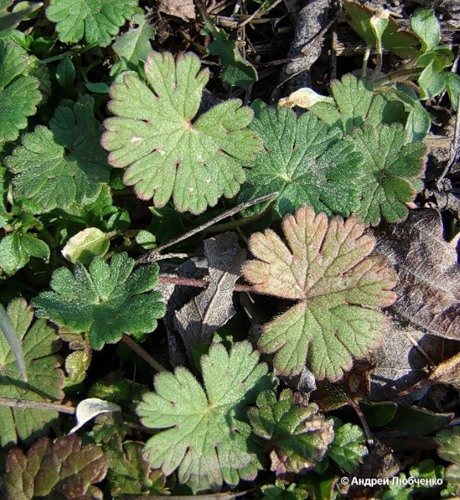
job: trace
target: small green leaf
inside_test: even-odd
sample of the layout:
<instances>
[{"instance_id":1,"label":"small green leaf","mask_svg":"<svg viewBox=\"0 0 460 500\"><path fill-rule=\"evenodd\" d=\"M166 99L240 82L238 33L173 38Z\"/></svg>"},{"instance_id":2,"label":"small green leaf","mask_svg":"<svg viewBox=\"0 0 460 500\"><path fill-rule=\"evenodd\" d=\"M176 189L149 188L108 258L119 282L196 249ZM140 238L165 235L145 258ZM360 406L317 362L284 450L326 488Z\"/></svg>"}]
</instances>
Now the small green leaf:
<instances>
[{"instance_id":1,"label":"small green leaf","mask_svg":"<svg viewBox=\"0 0 460 500\"><path fill-rule=\"evenodd\" d=\"M328 455L344 470L350 474L355 471L359 464L363 463L364 456L369 452L364 444L365 440L364 434L360 427L356 425L348 423L341 425L337 422L337 428L335 432L334 440L328 451Z\"/></svg>"},{"instance_id":2,"label":"small green leaf","mask_svg":"<svg viewBox=\"0 0 460 500\"><path fill-rule=\"evenodd\" d=\"M19 135L19 131L27 126L27 117L35 114L42 97L39 89L40 83L38 79L28 74L28 67L30 63L30 59L27 53L18 45L12 41L0 39L0 148L6 142L15 140Z\"/></svg>"},{"instance_id":3,"label":"small green leaf","mask_svg":"<svg viewBox=\"0 0 460 500\"><path fill-rule=\"evenodd\" d=\"M56 69L56 79L59 85L65 89L72 89L76 76L76 70L74 65L70 57L66 56L60 61Z\"/></svg>"},{"instance_id":4,"label":"small green leaf","mask_svg":"<svg viewBox=\"0 0 460 500\"><path fill-rule=\"evenodd\" d=\"M76 417L77 423L69 432L69 434L74 433L84 425L91 420L102 414L112 412L121 412L121 408L119 405L97 398L86 398L78 403L76 410Z\"/></svg>"},{"instance_id":5,"label":"small green leaf","mask_svg":"<svg viewBox=\"0 0 460 500\"><path fill-rule=\"evenodd\" d=\"M145 394L142 402L137 408L137 412L146 428L163 429L148 440L144 449L144 454L153 468L160 468L168 476L177 469L179 481L187 484L196 492L210 489L218 490L224 482L230 485L237 485L241 479L252 480L256 477L260 464L256 454L257 448L251 442L251 429L247 421L246 406L254 402L259 392L271 388L272 383L267 374L267 365L259 363L259 357L248 342L244 341L233 345L229 354L221 343L212 345L208 354L201 357L201 368L204 388L186 368L178 367L174 374L162 372L155 377L155 392Z\"/></svg>"},{"instance_id":6,"label":"small green leaf","mask_svg":"<svg viewBox=\"0 0 460 500\"><path fill-rule=\"evenodd\" d=\"M266 391L257 396L256 407L248 409L248 417L255 434L270 442L263 447L270 450L271 470L275 472L277 476L283 476L288 472L303 473L317 465L323 458L334 437L333 420L326 420L324 416L319 413L317 405L312 403L307 405L296 404L292 390L283 390L277 401L276 394L272 391Z\"/></svg>"},{"instance_id":7,"label":"small green leaf","mask_svg":"<svg viewBox=\"0 0 460 500\"><path fill-rule=\"evenodd\" d=\"M103 257L107 252L110 246L110 242L106 234L99 229L94 227L90 227L81 231L69 239L62 251L63 256L69 261L74 264L79 263L84 265L88 265L92 261L95 256Z\"/></svg>"},{"instance_id":8,"label":"small green leaf","mask_svg":"<svg viewBox=\"0 0 460 500\"><path fill-rule=\"evenodd\" d=\"M141 14L135 14L131 21L131 25L137 25L137 28L132 28L127 32L119 36L112 47L119 59L111 69L110 74L113 77L126 70L137 70L140 63L144 63L147 59L148 54L152 51L151 43L150 41L156 32L145 15Z\"/></svg>"},{"instance_id":9,"label":"small green leaf","mask_svg":"<svg viewBox=\"0 0 460 500\"><path fill-rule=\"evenodd\" d=\"M49 6L46 11L46 15L49 20L56 23L56 29L60 41L73 44L85 39L86 43L105 47L110 44L112 36L116 35L124 22L132 16L134 9L137 5L137 0L118 0L114 2L110 0L51 0Z\"/></svg>"},{"instance_id":10,"label":"small green leaf","mask_svg":"<svg viewBox=\"0 0 460 500\"><path fill-rule=\"evenodd\" d=\"M438 46L441 40L441 32L439 23L435 15L434 10L431 9L417 8L411 16L411 27L413 31L419 38L422 44L422 52L426 52Z\"/></svg>"},{"instance_id":11,"label":"small green leaf","mask_svg":"<svg viewBox=\"0 0 460 500\"><path fill-rule=\"evenodd\" d=\"M424 68L418 79L418 83L421 89L421 99L431 99L439 94L445 90L446 86L446 77L447 73L439 71L435 68L435 63L431 62L426 68Z\"/></svg>"},{"instance_id":12,"label":"small green leaf","mask_svg":"<svg viewBox=\"0 0 460 500\"><path fill-rule=\"evenodd\" d=\"M284 484L282 480L277 479L275 484L265 485L261 487L261 491L263 495L263 498L266 498L270 500L304 500L308 498L308 494L306 490L302 488L297 486L295 483L291 483L288 487Z\"/></svg>"},{"instance_id":13,"label":"small green leaf","mask_svg":"<svg viewBox=\"0 0 460 500\"><path fill-rule=\"evenodd\" d=\"M124 333L136 336L152 332L156 328L157 319L164 314L164 306L161 300L162 294L153 290L158 283L158 265L141 266L133 272L135 262L124 253L114 255L108 265L101 257L95 257L88 269L77 263L73 273L68 269L63 267L54 271L50 285L53 291L44 291L32 300L38 309L36 315L52 319L57 324L67 326L78 332L89 332L90 343L94 349L100 350L105 344L118 342Z\"/></svg>"},{"instance_id":14,"label":"small green leaf","mask_svg":"<svg viewBox=\"0 0 460 500\"><path fill-rule=\"evenodd\" d=\"M335 214L348 215L359 208L359 194L354 182L360 174L363 159L361 154L357 154L351 141L342 139L342 134L338 128L333 128L321 122L312 114L307 112L297 118L292 110L284 108L277 110L265 108L250 126L261 138L264 144L264 149L257 157L253 169L247 173L247 181L243 186L239 199L243 201L274 192L278 192L273 207L273 216L277 219L288 213L292 213L303 205L309 204L318 212L324 212L331 216ZM267 205L247 212L252 213L263 210Z\"/></svg>"},{"instance_id":15,"label":"small green leaf","mask_svg":"<svg viewBox=\"0 0 460 500\"><path fill-rule=\"evenodd\" d=\"M152 51L145 65L146 84L134 74L123 75L123 83L112 84L109 108L116 117L107 119L104 123L106 130L101 143L110 152L109 163L118 168L127 168L123 181L128 186L133 185L136 195L143 200L153 199L156 207L163 207L172 197L177 211L190 211L197 214L216 204L221 196L234 197L245 178L243 167L250 164L260 146L259 140L254 133L247 129L253 114L250 108L242 107L239 100L233 99L219 104L195 119L209 75L208 70L200 71L200 60L193 54L185 54L176 63L170 53L160 54Z\"/></svg>"},{"instance_id":16,"label":"small green leaf","mask_svg":"<svg viewBox=\"0 0 460 500\"><path fill-rule=\"evenodd\" d=\"M436 437L436 441L438 446L438 455L443 459L458 465L460 465L460 426L457 426L450 429L443 430L437 433Z\"/></svg>"},{"instance_id":17,"label":"small green leaf","mask_svg":"<svg viewBox=\"0 0 460 500\"><path fill-rule=\"evenodd\" d=\"M24 200L30 210L36 213L45 213L57 208L65 209L76 205L86 205L96 200L101 191L103 184L109 180L109 170L106 160L106 154L99 145L100 131L99 126L94 117L94 100L88 96L84 96L76 103L64 100L49 123L50 129L39 124L34 131L23 136L22 145L17 147L5 162L13 175L14 197Z\"/></svg>"},{"instance_id":18,"label":"small green leaf","mask_svg":"<svg viewBox=\"0 0 460 500\"><path fill-rule=\"evenodd\" d=\"M39 258L48 262L50 255L50 250L47 244L43 241L37 238L27 234L22 234L15 232L4 237L0 240L0 266L6 274L12 275L29 263L31 257Z\"/></svg>"},{"instance_id":19,"label":"small green leaf","mask_svg":"<svg viewBox=\"0 0 460 500\"><path fill-rule=\"evenodd\" d=\"M240 53L235 42L230 40L224 30L220 29L216 29L211 32L213 40L208 47L208 51L212 54L220 57L223 68L219 76L224 81L230 85L246 88L254 83L258 80L257 72L253 65L243 58Z\"/></svg>"},{"instance_id":20,"label":"small green leaf","mask_svg":"<svg viewBox=\"0 0 460 500\"><path fill-rule=\"evenodd\" d=\"M412 32L402 30L394 19L390 17L388 24L382 35L382 44L384 48L394 53L404 59L416 56L418 53L417 47L418 39ZM353 29L366 43L367 47L376 47L376 42L375 35L370 22L371 19L379 8L373 9L361 5L355 1L345 0L344 7L349 17L348 21Z\"/></svg>"},{"instance_id":21,"label":"small green leaf","mask_svg":"<svg viewBox=\"0 0 460 500\"><path fill-rule=\"evenodd\" d=\"M243 268L244 277L252 283L258 292L282 298L297 300L297 304L264 326L258 347L265 353L275 353L274 366L281 374L298 374L306 363L308 368L319 379L337 380L342 377L344 371L351 369L353 358L365 357L380 342L386 318L377 308L390 306L397 298L392 290L396 283L396 276L383 255L369 256L375 245L374 238L364 234L364 225L353 217L345 221L337 216L328 223L326 213L316 215L310 207L301 207L294 216L287 216L283 221L282 226L289 248L273 230L252 234L249 244L250 250L257 259L246 262Z\"/></svg>"},{"instance_id":22,"label":"small green leaf","mask_svg":"<svg viewBox=\"0 0 460 500\"><path fill-rule=\"evenodd\" d=\"M460 85L460 76L455 73L446 73L445 79L446 77L446 84L447 90L452 107L456 113L459 107Z\"/></svg>"},{"instance_id":23,"label":"small green leaf","mask_svg":"<svg viewBox=\"0 0 460 500\"><path fill-rule=\"evenodd\" d=\"M425 155L425 148L422 142L412 142L405 145L405 135L402 127L397 124L389 126L383 125L376 127L364 126L353 131L351 137L354 141L356 150L364 156L364 167L362 176L355 180L361 191L361 206L354 214L371 225L377 225L381 219L391 222L397 222L402 220L407 216L408 210L406 203L414 200L416 194L421 187L417 180L423 176L424 171Z\"/></svg>"},{"instance_id":24,"label":"small green leaf","mask_svg":"<svg viewBox=\"0 0 460 500\"><path fill-rule=\"evenodd\" d=\"M82 446L80 438L75 436L61 436L53 443L47 438L42 438L32 446L26 455L18 448L12 449L8 454L5 466L6 471L3 480L7 498L19 500L30 500L34 498L102 498L102 492L93 485L105 479L107 471L107 460L101 448L93 444Z\"/></svg>"},{"instance_id":25,"label":"small green leaf","mask_svg":"<svg viewBox=\"0 0 460 500\"><path fill-rule=\"evenodd\" d=\"M9 304L7 311L17 335L23 351L28 378L27 384L23 381L13 353L5 338L0 334L0 397L30 401L39 401L60 400L64 396L61 390L64 382L64 375L58 364L58 359L54 354L59 346L54 329L48 326L44 320L38 320L32 324L34 314L32 309L24 299L16 299ZM56 411L25 408L17 408L2 406L0 410L0 445L4 446L17 442L19 438L28 441L46 433L51 422L56 419L58 415Z\"/></svg>"}]
</instances>

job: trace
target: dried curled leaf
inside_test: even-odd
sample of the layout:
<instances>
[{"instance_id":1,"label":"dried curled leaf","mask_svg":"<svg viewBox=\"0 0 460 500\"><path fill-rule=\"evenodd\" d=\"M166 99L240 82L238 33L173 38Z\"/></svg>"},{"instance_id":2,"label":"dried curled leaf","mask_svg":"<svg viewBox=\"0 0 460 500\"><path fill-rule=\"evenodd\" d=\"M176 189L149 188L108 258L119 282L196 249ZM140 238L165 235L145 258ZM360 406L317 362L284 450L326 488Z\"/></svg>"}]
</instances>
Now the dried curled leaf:
<instances>
[{"instance_id":1,"label":"dried curled leaf","mask_svg":"<svg viewBox=\"0 0 460 500\"><path fill-rule=\"evenodd\" d=\"M320 379L337 380L343 375L343 371L351 368L353 358L363 357L379 344L386 321L385 316L377 308L390 306L397 298L392 290L397 280L393 270L387 266L386 257L379 255L370 256L375 244L373 237L364 234L364 225L353 217L345 221L337 216L329 224L325 213L316 214L310 207L301 207L294 216L287 216L281 225L289 246L272 230L253 234L249 243L250 250L258 260L248 261L243 267L244 276L252 283L258 292L288 299L299 300L296 305L264 326L258 347L265 353L277 353L274 360L275 368L284 374L299 374L304 364Z\"/></svg>"},{"instance_id":2,"label":"dried curled leaf","mask_svg":"<svg viewBox=\"0 0 460 500\"><path fill-rule=\"evenodd\" d=\"M158 265L142 266L133 271L135 263L125 252L111 257L110 263L106 263L101 257L95 257L87 270L83 265L76 264L73 274L69 269L62 267L54 271L50 285L53 291L44 291L32 300L37 309L37 315L51 319L58 324L67 326L79 332L89 332L90 343L94 349L101 350L106 343L114 343L120 340L123 333L140 336L154 330L158 319L164 313L164 305L161 301L161 293L153 291L158 282Z\"/></svg>"},{"instance_id":3,"label":"dried curled leaf","mask_svg":"<svg viewBox=\"0 0 460 500\"><path fill-rule=\"evenodd\" d=\"M254 403L258 393L271 387L271 381L267 374L267 366L259 362L259 357L248 342L241 342L233 345L229 354L221 343L211 346L209 353L201 358L201 365L204 388L186 368L180 367L173 373L162 372L155 377L155 392L145 394L137 412L145 426L156 429L163 429L148 440L144 449L145 455L153 468L160 467L167 476L178 468L179 482L188 484L195 492L209 489L218 490L224 482L235 486L241 479L250 480L255 478L260 464L255 452L257 448L250 442L251 428L247 422L246 405Z\"/></svg>"},{"instance_id":4,"label":"dried curled leaf","mask_svg":"<svg viewBox=\"0 0 460 500\"><path fill-rule=\"evenodd\" d=\"M6 461L6 473L2 479L2 486L5 496L8 500L27 500L40 497L75 499L87 498L102 499L104 494L94 485L105 478L107 471L107 461L101 448L92 444L82 446L80 438L76 435L59 437L53 444L48 438L42 438L32 446L26 456L20 449L15 448L9 452Z\"/></svg>"},{"instance_id":5,"label":"dried curled leaf","mask_svg":"<svg viewBox=\"0 0 460 500\"><path fill-rule=\"evenodd\" d=\"M309 404L305 406L297 405L292 391L288 389L282 392L278 400L274 391L265 391L258 396L255 407L249 409L248 416L255 434L270 442L269 446L271 462L271 469L279 476L292 472L297 473L304 472L316 466L323 458L334 437L333 420L328 420L319 412L316 404Z\"/></svg>"},{"instance_id":6,"label":"dried curled leaf","mask_svg":"<svg viewBox=\"0 0 460 500\"><path fill-rule=\"evenodd\" d=\"M144 67L146 83L132 73L124 76L122 83L113 84L110 91L112 99L109 104L110 111L116 116L104 122L106 131L102 139L103 147L109 151L109 163L116 168L127 168L123 180L126 185L133 186L137 196L144 200L152 199L157 207L163 207L172 197L178 211L190 211L197 214L216 204L221 196L234 197L245 178L243 167L250 164L260 146L259 140L254 132L247 129L253 114L249 107L241 107L241 101L234 99L218 104L195 120L201 101L203 90L209 78L208 70L200 71L200 59L189 52L175 62L171 54L151 52Z\"/></svg>"}]
</instances>

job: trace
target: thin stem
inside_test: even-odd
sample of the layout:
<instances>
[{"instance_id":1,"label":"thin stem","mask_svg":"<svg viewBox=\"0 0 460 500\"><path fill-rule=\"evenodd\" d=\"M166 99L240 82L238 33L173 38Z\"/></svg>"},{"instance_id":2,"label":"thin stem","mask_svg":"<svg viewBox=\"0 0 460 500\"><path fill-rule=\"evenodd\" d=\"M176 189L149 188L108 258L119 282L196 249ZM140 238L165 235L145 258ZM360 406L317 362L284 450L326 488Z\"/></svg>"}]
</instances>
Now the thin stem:
<instances>
[{"instance_id":1,"label":"thin stem","mask_svg":"<svg viewBox=\"0 0 460 500\"><path fill-rule=\"evenodd\" d=\"M170 276L160 275L159 279L161 283L172 284L180 286L186 286L200 288L206 288L209 286L209 282L206 280L202 280L183 277L177 276ZM247 285L236 284L233 291L237 292L260 293L254 289L254 287Z\"/></svg>"},{"instance_id":2,"label":"thin stem","mask_svg":"<svg viewBox=\"0 0 460 500\"><path fill-rule=\"evenodd\" d=\"M157 261L156 257L161 251L187 239L192 236L201 232L224 219L235 215L245 209L257 204L273 199L278 193L274 192L240 204L235 207L228 210L210 220L194 229L185 233L182 235L169 241L137 259L136 263L139 264Z\"/></svg>"},{"instance_id":3,"label":"thin stem","mask_svg":"<svg viewBox=\"0 0 460 500\"><path fill-rule=\"evenodd\" d=\"M4 406L18 408L28 408L40 410L49 410L56 411L61 413L74 414L76 410L75 407L54 403L35 401L7 398L0 397L0 406Z\"/></svg>"},{"instance_id":4,"label":"thin stem","mask_svg":"<svg viewBox=\"0 0 460 500\"><path fill-rule=\"evenodd\" d=\"M366 77L368 61L370 56L371 49L367 46L364 53L362 67L361 73L361 77L364 78Z\"/></svg>"},{"instance_id":5,"label":"thin stem","mask_svg":"<svg viewBox=\"0 0 460 500\"><path fill-rule=\"evenodd\" d=\"M132 339L132 338L125 334L123 334L122 338L122 342L127 346L140 357L150 366L155 370L159 372L162 371L167 371L165 367L164 367L150 355L145 351L145 349Z\"/></svg>"}]
</instances>

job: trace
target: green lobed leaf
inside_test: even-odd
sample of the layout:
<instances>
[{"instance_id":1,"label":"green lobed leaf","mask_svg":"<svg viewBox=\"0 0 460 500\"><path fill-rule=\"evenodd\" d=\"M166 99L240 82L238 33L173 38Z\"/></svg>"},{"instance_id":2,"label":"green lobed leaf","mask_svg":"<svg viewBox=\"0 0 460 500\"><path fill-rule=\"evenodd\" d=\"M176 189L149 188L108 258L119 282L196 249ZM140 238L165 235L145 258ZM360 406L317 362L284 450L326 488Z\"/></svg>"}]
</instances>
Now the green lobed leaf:
<instances>
[{"instance_id":1,"label":"green lobed leaf","mask_svg":"<svg viewBox=\"0 0 460 500\"><path fill-rule=\"evenodd\" d=\"M303 500L308 498L308 494L306 490L301 487L298 487L295 483L291 483L287 488L281 479L277 479L274 484L265 485L261 487L261 491L263 495L263 498L267 498L271 500L275 499L288 500Z\"/></svg>"},{"instance_id":2,"label":"green lobed leaf","mask_svg":"<svg viewBox=\"0 0 460 500\"><path fill-rule=\"evenodd\" d=\"M141 266L133 271L136 262L125 253L114 255L108 264L98 255L91 263L88 269L79 264L75 266L73 274L69 269L62 267L54 271L50 284L52 291L43 291L32 301L37 308L37 316L49 318L59 325L67 326L78 332L89 332L89 339L92 347L97 350L102 349L105 344L118 342L124 333L136 336L152 332L156 328L157 320L164 312L164 305L161 301L162 296L160 292L153 291L158 282L158 268L157 264Z\"/></svg>"},{"instance_id":3,"label":"green lobed leaf","mask_svg":"<svg viewBox=\"0 0 460 500\"><path fill-rule=\"evenodd\" d=\"M355 471L359 464L363 462L363 458L367 455L368 451L365 445L365 437L363 432L359 426L350 423L346 423L341 426L339 422L335 431L334 441L328 451L328 455L344 470L350 474Z\"/></svg>"},{"instance_id":4,"label":"green lobed leaf","mask_svg":"<svg viewBox=\"0 0 460 500\"><path fill-rule=\"evenodd\" d=\"M115 2L111 0L51 0L45 14L49 20L56 23L56 29L60 41L66 43L76 43L83 39L89 44L104 47L110 44L112 37L118 33L119 29L132 15L137 4L137 0L119 0Z\"/></svg>"},{"instance_id":5,"label":"green lobed leaf","mask_svg":"<svg viewBox=\"0 0 460 500\"><path fill-rule=\"evenodd\" d=\"M52 400L60 400L64 396L61 390L64 382L64 375L59 366L58 359L54 354L59 346L56 332L42 320L38 320L33 323L33 310L24 299L16 299L9 304L7 311L20 342L23 350L28 380L27 384L23 381L13 353L4 336L0 334L0 397L42 402ZM22 408L13 408L2 406L0 410L0 441L1 447L16 443L18 439L29 441L46 433L51 422L56 419L58 415L56 411Z\"/></svg>"},{"instance_id":6,"label":"green lobed leaf","mask_svg":"<svg viewBox=\"0 0 460 500\"><path fill-rule=\"evenodd\" d=\"M153 27L149 22L146 16L142 14L135 14L131 21L131 25L137 25L137 28L132 28L127 32L119 36L112 47L119 59L112 67L110 73L112 77L118 75L120 72L128 70L137 70L140 63L146 61L148 55L152 49L150 39L154 37L155 31Z\"/></svg>"},{"instance_id":7,"label":"green lobed leaf","mask_svg":"<svg viewBox=\"0 0 460 500\"><path fill-rule=\"evenodd\" d=\"M48 438L43 438L36 442L25 455L19 448L15 448L8 453L5 466L6 471L2 479L2 489L7 499L28 500L35 498L102 498L102 492L93 485L105 479L107 471L107 460L101 448L93 444L82 446L81 440L77 435L59 437L53 444Z\"/></svg>"},{"instance_id":8,"label":"green lobed leaf","mask_svg":"<svg viewBox=\"0 0 460 500\"><path fill-rule=\"evenodd\" d=\"M375 245L375 238L364 234L365 227L360 221L352 217L345 221L339 217L333 218L329 224L325 213L316 215L310 207L301 207L294 216L287 216L282 223L282 229L289 246L272 230L253 234L249 242L249 248L257 260L247 261L243 267L244 277L253 284L256 291L278 297L297 300L297 304L264 326L258 347L265 353L275 353L274 366L281 374L298 374L304 365L319 379L337 380L342 377L344 370L351 369L353 358L363 357L379 344L387 318L377 308L390 306L397 298L392 290L396 283L396 276L383 255L370 255Z\"/></svg>"},{"instance_id":9,"label":"green lobed leaf","mask_svg":"<svg viewBox=\"0 0 460 500\"><path fill-rule=\"evenodd\" d=\"M196 119L196 114L200 106L203 90L209 78L208 70L200 71L200 60L193 54L187 53L175 62L170 53L160 54L152 51L145 65L146 83L134 74L123 75L123 83L112 84L109 108L116 117L107 119L104 123L106 131L102 139L103 146L109 151L109 163L116 168L127 168L123 180L126 185L133 186L137 196L144 200L152 199L157 207L163 207L172 197L177 211L190 211L195 214L204 212L208 206L214 206L222 195L233 198L245 178L243 167L250 164L260 146L258 137L247 128L253 116L252 109L241 106L240 100L232 99L217 105Z\"/></svg>"},{"instance_id":10,"label":"green lobed leaf","mask_svg":"<svg viewBox=\"0 0 460 500\"><path fill-rule=\"evenodd\" d=\"M365 124L375 126L402 121L404 116L404 109L401 102L387 97L383 94L375 91L371 80L359 79L352 75L344 75L342 79L333 81L331 85L331 93L335 101L333 104L323 101L317 103L310 107L310 111L327 124L340 127L345 135L349 135L355 127L360 127Z\"/></svg>"},{"instance_id":11,"label":"green lobed leaf","mask_svg":"<svg viewBox=\"0 0 460 500\"><path fill-rule=\"evenodd\" d=\"M277 476L283 476L287 473L299 473L304 472L314 467L323 459L328 448L334 438L333 420L326 420L324 416L318 412L318 406L313 403L307 405L297 404L291 390L287 389L281 392L278 401L274 391L265 391L258 396L255 407L248 409L248 417L255 434L269 441L271 464L271 470L275 472Z\"/></svg>"},{"instance_id":12,"label":"green lobed leaf","mask_svg":"<svg viewBox=\"0 0 460 500\"><path fill-rule=\"evenodd\" d=\"M46 213L56 208L65 209L70 208L74 205L87 205L96 200L101 191L103 184L109 181L109 169L106 159L106 154L99 144L100 131L99 126L94 117L94 100L88 96L84 96L77 102L65 101L58 107L54 116L49 123L50 129L39 124L34 131L23 136L22 142L6 160L7 167L14 174L13 181L15 197L23 200L30 210L36 213Z\"/></svg>"},{"instance_id":13,"label":"green lobed leaf","mask_svg":"<svg viewBox=\"0 0 460 500\"><path fill-rule=\"evenodd\" d=\"M168 476L177 469L179 481L188 484L194 492L211 489L218 491L224 482L230 485L237 485L240 479L253 480L260 466L255 447L250 444L251 428L247 422L246 405L253 403L260 392L270 388L272 384L265 364L259 363L259 356L247 341L234 344L229 353L221 343L212 345L208 354L201 358L201 366L204 388L186 368L178 367L174 373L159 373L155 378L155 393L146 393L136 410L145 426L154 429L163 429L148 440L144 449L144 454L153 468L160 468Z\"/></svg>"},{"instance_id":14,"label":"green lobed leaf","mask_svg":"<svg viewBox=\"0 0 460 500\"><path fill-rule=\"evenodd\" d=\"M28 67L30 59L26 51L13 41L0 39L0 148L5 143L9 141L14 141L19 135L19 131L27 126L27 117L35 114L42 97L39 89L40 83L38 79L28 74Z\"/></svg>"},{"instance_id":15,"label":"green lobed leaf","mask_svg":"<svg viewBox=\"0 0 460 500\"><path fill-rule=\"evenodd\" d=\"M405 136L402 127L396 124L389 126L371 127L366 125L353 131L350 137L354 140L356 149L364 156L364 163L363 174L356 182L361 192L361 207L353 214L372 225L376 225L383 219L389 222L397 222L403 220L408 214L406 203L413 201L421 186L419 179L423 176L426 157L424 144L418 141L405 144Z\"/></svg>"},{"instance_id":16,"label":"green lobed leaf","mask_svg":"<svg viewBox=\"0 0 460 500\"><path fill-rule=\"evenodd\" d=\"M238 198L243 201L274 192L279 192L272 209L273 217L277 219L288 213L292 213L303 205L310 205L318 212L324 212L331 216L335 214L346 216L359 208L359 192L353 183L360 174L363 159L361 154L355 152L352 141L342 138L342 132L336 127L330 127L320 121L312 114L307 112L297 117L292 110L284 108L277 110L270 108L264 108L250 126L262 139L264 148L257 157L253 169L248 172L246 181Z\"/></svg>"}]
</instances>

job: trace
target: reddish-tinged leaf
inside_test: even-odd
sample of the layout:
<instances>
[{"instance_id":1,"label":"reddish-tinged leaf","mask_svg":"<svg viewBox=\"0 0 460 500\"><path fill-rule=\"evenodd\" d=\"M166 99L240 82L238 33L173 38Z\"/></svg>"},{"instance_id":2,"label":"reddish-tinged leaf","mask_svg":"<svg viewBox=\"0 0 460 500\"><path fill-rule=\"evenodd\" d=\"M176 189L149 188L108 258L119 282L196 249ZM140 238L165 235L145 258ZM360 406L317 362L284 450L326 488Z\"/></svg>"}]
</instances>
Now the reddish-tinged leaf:
<instances>
[{"instance_id":1,"label":"reddish-tinged leaf","mask_svg":"<svg viewBox=\"0 0 460 500\"><path fill-rule=\"evenodd\" d=\"M259 292L283 298L300 300L295 306L266 325L259 342L259 348L266 353L277 353L274 360L275 368L283 374L298 374L305 363L317 378L339 379L343 375L343 371L351 368L353 358L363 357L379 344L386 320L384 315L375 308L390 306L397 298L392 290L397 280L393 270L387 266L386 257L379 255L370 255L374 247L374 238L364 233L365 226L354 217L345 221L338 217L328 223L326 214L316 214L310 207L302 207L295 216L285 217L282 226L288 245L272 230L254 234L250 240L250 250L258 260L248 261L243 268L243 273Z\"/></svg>"}]
</instances>

